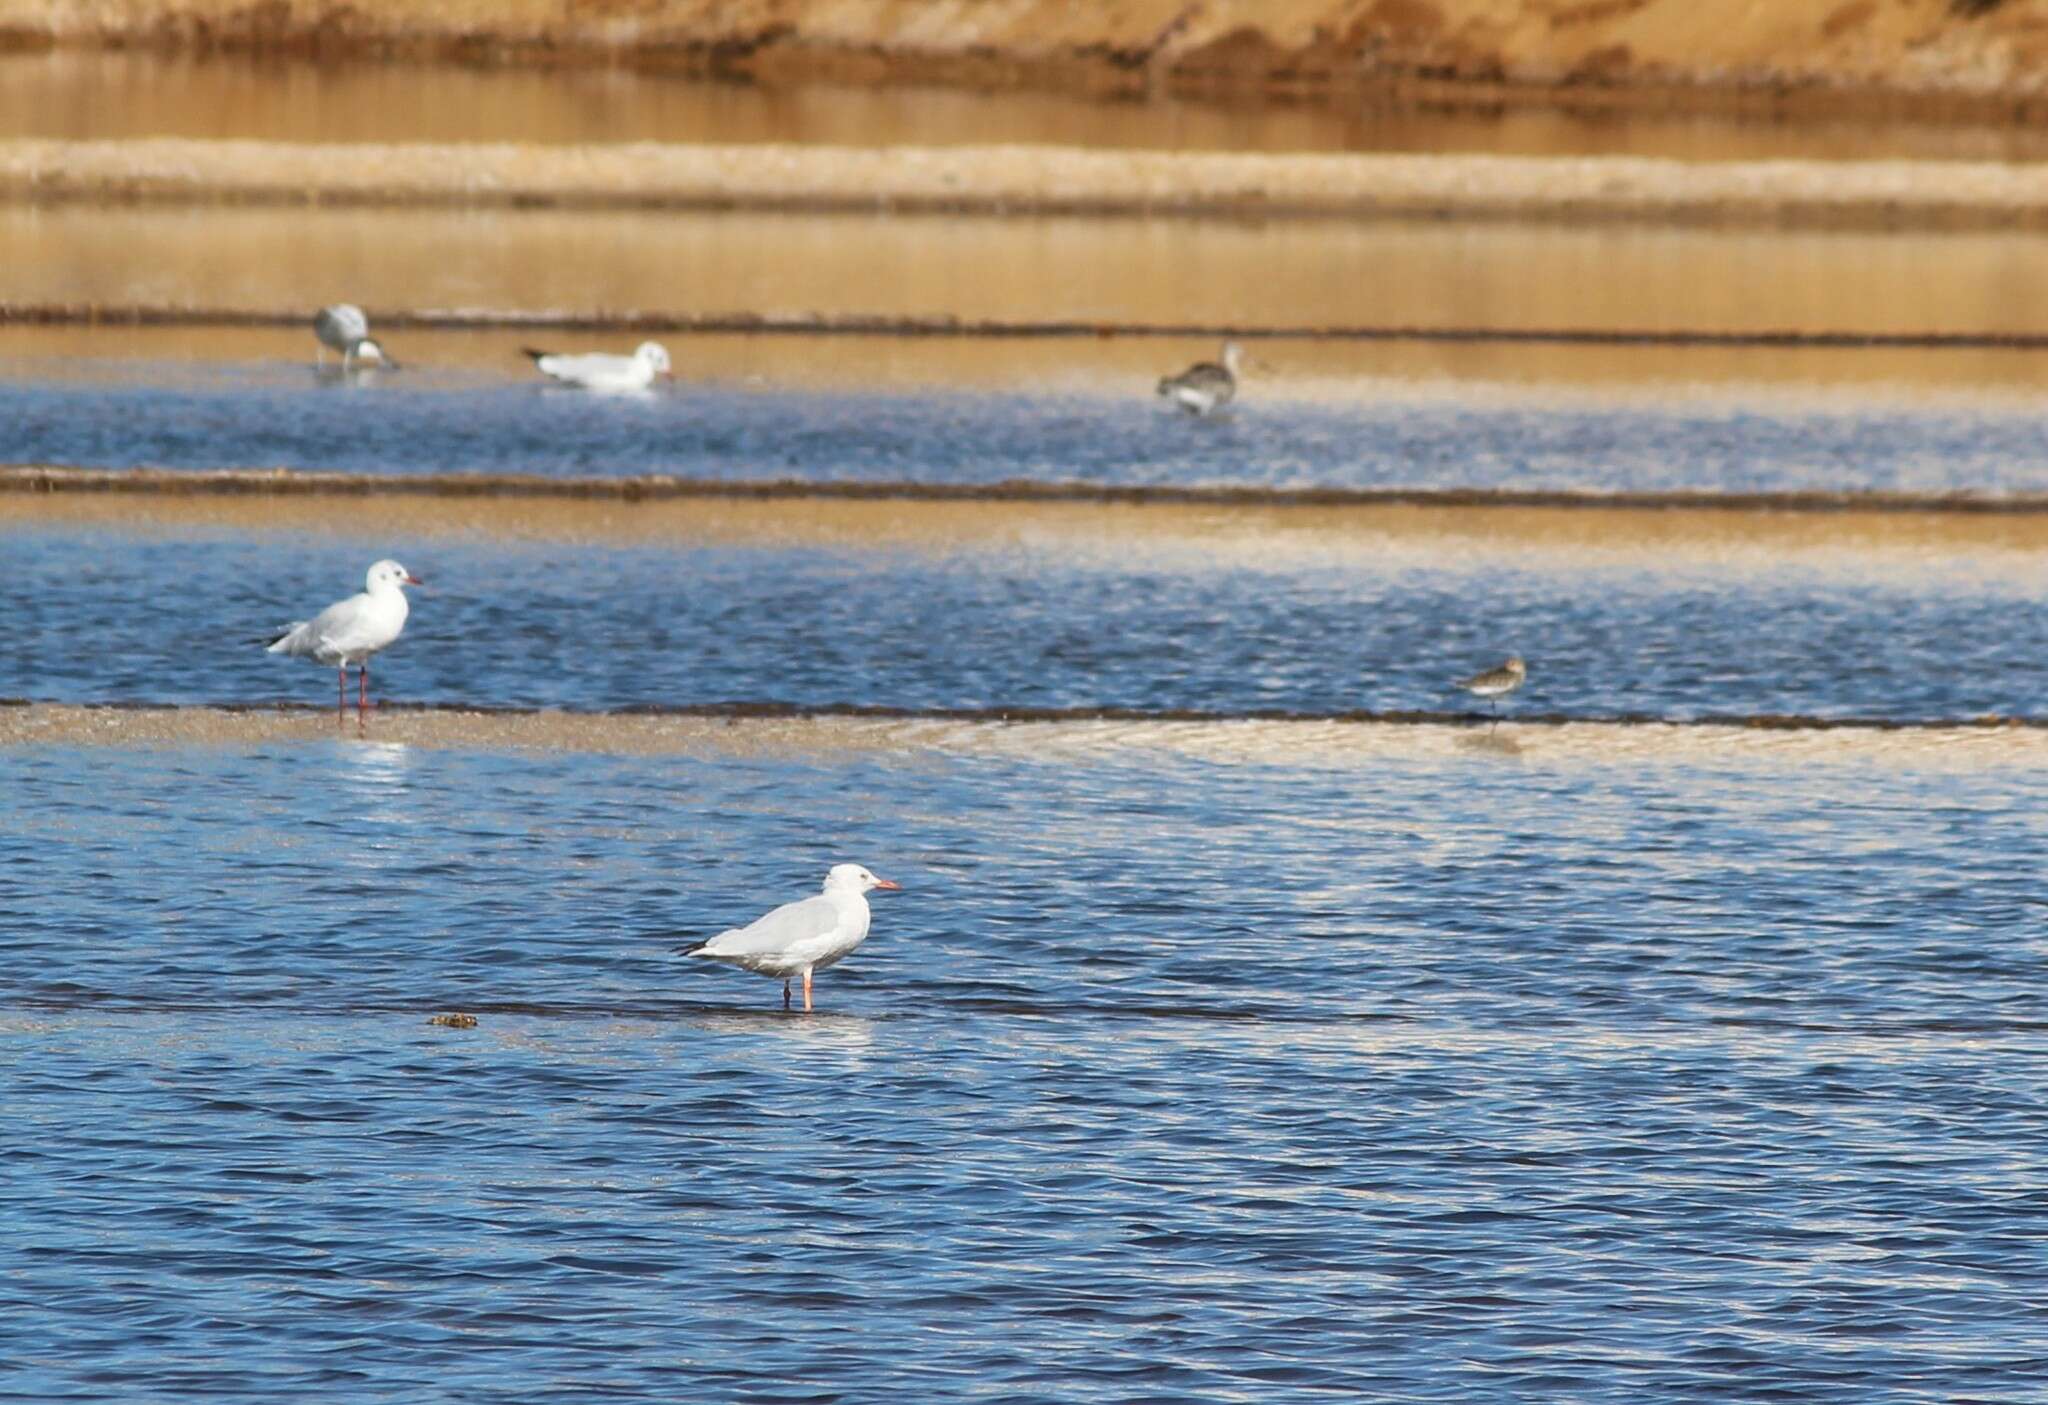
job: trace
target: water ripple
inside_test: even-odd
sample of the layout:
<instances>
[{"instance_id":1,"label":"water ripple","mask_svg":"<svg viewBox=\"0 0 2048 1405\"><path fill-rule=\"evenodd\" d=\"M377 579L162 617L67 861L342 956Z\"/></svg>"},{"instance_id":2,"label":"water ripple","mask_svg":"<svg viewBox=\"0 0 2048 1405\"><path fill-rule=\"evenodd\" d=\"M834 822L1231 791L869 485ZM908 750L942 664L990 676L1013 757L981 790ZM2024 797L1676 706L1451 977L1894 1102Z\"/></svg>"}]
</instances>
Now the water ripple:
<instances>
[{"instance_id":1,"label":"water ripple","mask_svg":"<svg viewBox=\"0 0 2048 1405\"><path fill-rule=\"evenodd\" d=\"M998 754L789 760L579 756L327 746L199 751L48 747L0 752L0 1035L8 1065L0 1304L11 1327L10 1390L39 1399L313 1394L370 1401L444 1394L839 1400L1419 1399L2023 1400L2046 1361L2039 1237L2048 946L2027 935L2024 874L2041 865L2028 773L1837 762L1823 806L1799 773L1740 758L1521 772L1466 753L1378 765L1366 790L1314 770L1106 753L1082 767ZM770 982L675 959L674 936L746 916L849 849L908 887L879 901L875 940L821 979L818 1017L783 1016ZM481 1015L471 1031L425 1023L450 1006Z\"/></svg>"}]
</instances>

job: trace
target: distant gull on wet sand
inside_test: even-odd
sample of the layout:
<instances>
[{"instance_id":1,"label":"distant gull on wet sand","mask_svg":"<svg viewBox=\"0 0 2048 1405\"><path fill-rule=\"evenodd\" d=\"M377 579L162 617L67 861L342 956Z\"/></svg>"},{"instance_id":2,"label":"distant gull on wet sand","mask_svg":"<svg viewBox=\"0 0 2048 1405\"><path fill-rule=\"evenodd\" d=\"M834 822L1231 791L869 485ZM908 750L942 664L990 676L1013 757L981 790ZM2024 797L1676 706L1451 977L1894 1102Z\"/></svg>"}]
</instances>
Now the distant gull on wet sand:
<instances>
[{"instance_id":1,"label":"distant gull on wet sand","mask_svg":"<svg viewBox=\"0 0 2048 1405\"><path fill-rule=\"evenodd\" d=\"M522 349L542 373L563 383L601 392L648 389L657 375L670 375L671 363L665 348L658 343L647 342L640 345L630 357L605 353L563 354L528 348Z\"/></svg>"},{"instance_id":2,"label":"distant gull on wet sand","mask_svg":"<svg viewBox=\"0 0 2048 1405\"><path fill-rule=\"evenodd\" d=\"M338 669L338 713L345 710L346 669L352 664L359 669L359 717L365 713L369 656L393 643L402 633L410 608L402 586L423 584L397 562L386 558L368 568L365 591L329 606L310 621L295 623L269 641L267 652L307 658Z\"/></svg>"},{"instance_id":3,"label":"distant gull on wet sand","mask_svg":"<svg viewBox=\"0 0 2048 1405\"><path fill-rule=\"evenodd\" d=\"M683 953L728 962L747 970L784 980L783 1008L791 1007L790 979L801 976L804 1011L812 1011L812 975L851 954L865 939L870 927L869 889L900 890L899 883L878 878L859 864L843 863L829 869L820 895L780 906L745 927L731 929L694 946L680 949Z\"/></svg>"},{"instance_id":4,"label":"distant gull on wet sand","mask_svg":"<svg viewBox=\"0 0 2048 1405\"><path fill-rule=\"evenodd\" d=\"M322 348L319 354L323 365L326 347L342 353L343 370L351 369L357 360L375 361L396 369L397 364L369 334L367 317L358 306L344 303L321 308L314 320L315 335Z\"/></svg>"},{"instance_id":5,"label":"distant gull on wet sand","mask_svg":"<svg viewBox=\"0 0 2048 1405\"><path fill-rule=\"evenodd\" d=\"M1241 348L1232 340L1223 344L1220 363L1200 362L1177 375L1161 378L1156 391L1197 416L1207 416L1234 399L1241 360Z\"/></svg>"},{"instance_id":6,"label":"distant gull on wet sand","mask_svg":"<svg viewBox=\"0 0 2048 1405\"><path fill-rule=\"evenodd\" d=\"M1526 667L1523 659L1516 655L1506 660L1502 665L1456 681L1455 685L1479 697L1487 699L1497 715L1497 699L1511 693L1521 686L1526 676Z\"/></svg>"}]
</instances>

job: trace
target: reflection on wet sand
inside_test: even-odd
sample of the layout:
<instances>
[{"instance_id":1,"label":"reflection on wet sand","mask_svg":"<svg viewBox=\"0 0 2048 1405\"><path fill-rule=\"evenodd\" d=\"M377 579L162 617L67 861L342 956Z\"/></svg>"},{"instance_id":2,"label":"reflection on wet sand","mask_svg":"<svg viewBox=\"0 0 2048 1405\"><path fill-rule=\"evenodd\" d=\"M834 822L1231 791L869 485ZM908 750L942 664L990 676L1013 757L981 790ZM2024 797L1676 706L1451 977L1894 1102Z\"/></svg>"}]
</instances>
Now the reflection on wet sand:
<instances>
[{"instance_id":1,"label":"reflection on wet sand","mask_svg":"<svg viewBox=\"0 0 2048 1405\"><path fill-rule=\"evenodd\" d=\"M2012 293L2035 278L2039 237L2030 232L1930 235L1442 224L1403 221L1271 222L930 216L410 211L349 209L65 207L0 209L0 302L187 307L311 313L322 296L345 296L372 314L471 308L610 314L634 312L889 315L1025 322L1056 320L1259 328L1358 326L2013 332L2040 330L2034 303Z\"/></svg>"},{"instance_id":2,"label":"reflection on wet sand","mask_svg":"<svg viewBox=\"0 0 2048 1405\"><path fill-rule=\"evenodd\" d=\"M856 551L1027 552L1070 566L1125 570L1138 563L1180 571L1262 570L1278 559L1299 568L1440 569L1448 562L1574 574L1616 570L1717 579L1761 577L1926 583L1930 589L1972 588L2003 595L2048 592L2048 513L1837 511L1806 513L1764 510L1380 504L1229 504L878 498L705 496L632 502L610 497L157 493L0 491L0 536L59 527L174 534L341 535L362 540L477 538L672 547L784 548L809 544Z\"/></svg>"},{"instance_id":3,"label":"reflection on wet sand","mask_svg":"<svg viewBox=\"0 0 2048 1405\"><path fill-rule=\"evenodd\" d=\"M1513 731L1503 732L1495 725L1485 730L1466 734L1458 739L1458 747L1467 754L1512 759L1521 758L1527 749Z\"/></svg>"},{"instance_id":4,"label":"reflection on wet sand","mask_svg":"<svg viewBox=\"0 0 2048 1405\"><path fill-rule=\"evenodd\" d=\"M1605 765L1624 758L1645 763L1899 766L1950 772L1979 772L2048 765L2048 726L1990 724L1896 727L1573 722L1386 723L1335 720L1093 721L1010 722L912 717L801 716L756 718L690 715L532 713L390 710L371 719L369 740L336 734L331 718L317 710L110 707L28 704L0 707L0 747L101 746L148 748L239 747L281 743L478 750L544 750L603 754L731 757L810 762L956 752L1067 764L1093 759L1113 763L1178 758L1216 763L1356 770L1399 761L1510 757L1532 765L1572 768Z\"/></svg>"},{"instance_id":5,"label":"reflection on wet sand","mask_svg":"<svg viewBox=\"0 0 2048 1405\"><path fill-rule=\"evenodd\" d=\"M995 94L939 88L751 85L687 80L614 68L569 70L369 63L307 63L62 50L0 57L0 131L26 137L93 139L164 136L304 142L499 141L542 143L657 141L816 143L867 146L1020 143L1188 150L1493 152L1538 155L1616 154L1703 160L1810 158L2038 159L2048 152L2048 135L2029 125L1809 119L1796 122L1691 115L1363 104L1131 102L1022 91Z\"/></svg>"}]
</instances>

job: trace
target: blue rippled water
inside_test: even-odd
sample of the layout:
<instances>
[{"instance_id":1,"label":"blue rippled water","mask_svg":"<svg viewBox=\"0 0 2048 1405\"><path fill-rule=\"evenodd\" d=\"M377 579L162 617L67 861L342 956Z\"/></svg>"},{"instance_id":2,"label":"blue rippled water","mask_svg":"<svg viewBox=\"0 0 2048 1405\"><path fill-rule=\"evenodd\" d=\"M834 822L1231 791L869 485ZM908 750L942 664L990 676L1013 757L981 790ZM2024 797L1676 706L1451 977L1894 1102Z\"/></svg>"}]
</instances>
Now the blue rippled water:
<instances>
[{"instance_id":1,"label":"blue rippled water","mask_svg":"<svg viewBox=\"0 0 2048 1405\"><path fill-rule=\"evenodd\" d=\"M2031 607L2032 569L1987 568L1967 555L1758 563L1755 555L1633 556L1605 566L1574 556L1448 548L1434 555L1368 541L1340 553L1292 550L1282 534L1268 548L1082 537L923 550L801 544L657 546L127 533L42 526L0 537L15 568L0 576L0 695L66 702L241 703L332 698L334 676L313 664L264 654L265 633L359 588L367 562L389 552L425 578L404 637L373 665L378 690L393 701L602 709L740 702L928 708L1085 707L1329 712L1444 709L1470 705L1447 681L1517 651L1531 659L1532 679L1514 707L1573 716L1792 714L1925 720L2035 714L2048 682L2048 619Z\"/></svg>"},{"instance_id":2,"label":"blue rippled water","mask_svg":"<svg viewBox=\"0 0 2048 1405\"><path fill-rule=\"evenodd\" d=\"M181 749L0 745L0 1399L846 1401L2016 1402L2046 1398L2047 1030L2039 785L2028 733L1830 734L1802 750L1687 743L1688 729L1617 728L1611 754L1542 728L1401 744L1201 761L1133 725L1072 745L1080 729L944 728L881 750L797 744L741 723L730 751L635 757L418 748L375 739ZM2038 711L2048 650L2030 534L1717 530L1567 531L1192 512L1118 523L1100 508L990 529L935 524L864 543L840 517L648 539L390 533L374 499L324 531L168 512L109 527L25 507L0 528L0 696L103 703L325 703L331 675L260 651L261 635L349 591L387 553L430 579L374 677L391 701L590 709L760 701L807 707L1398 710L1469 706L1446 680L1518 650L1532 677L1510 709L1574 717L1760 714L1948 720ZM1375 391L1354 405L1253 400L1221 423L1187 423L1141 396L805 393L712 386L617 402L429 371L354 386L248 367L0 384L8 461L989 482L2038 491L2047 457L2037 420L2015 411L1534 406ZM840 858L896 878L868 947L819 978L820 1012L786 1017L773 982L675 957L672 947L805 892Z\"/></svg>"},{"instance_id":3,"label":"blue rippled water","mask_svg":"<svg viewBox=\"0 0 2048 1405\"><path fill-rule=\"evenodd\" d=\"M2048 1371L2042 1173L2048 1133L2039 789L2032 776L1939 757L1660 761L1654 751L1572 763L1531 747L1330 767L1202 763L1145 751L1042 758L939 752L732 758L490 754L339 742L251 749L0 749L0 1045L5 1045L0 1389L13 1399L1297 1401L2028 1401ZM783 1017L772 982L670 956L675 939L747 917L845 856L899 879L867 947L820 979L820 1015ZM447 1007L479 1012L473 1032L428 1026Z\"/></svg>"},{"instance_id":4,"label":"blue rippled water","mask_svg":"<svg viewBox=\"0 0 2048 1405\"><path fill-rule=\"evenodd\" d=\"M1254 387L1231 416L1200 423L1171 412L1140 383L1126 397L979 393L838 393L684 385L643 399L601 397L449 372L406 372L359 383L317 378L310 368L245 367L175 374L117 366L105 377L0 382L5 460L96 467L279 467L401 474L428 471L624 476L657 473L712 480L905 481L978 485L1013 479L1110 484L1766 491L2038 492L2048 488L2048 431L2030 410L1868 407L1856 413L1731 404L1554 408L1515 403L1459 403L1435 394L1363 387L1355 405L1290 401Z\"/></svg>"}]
</instances>

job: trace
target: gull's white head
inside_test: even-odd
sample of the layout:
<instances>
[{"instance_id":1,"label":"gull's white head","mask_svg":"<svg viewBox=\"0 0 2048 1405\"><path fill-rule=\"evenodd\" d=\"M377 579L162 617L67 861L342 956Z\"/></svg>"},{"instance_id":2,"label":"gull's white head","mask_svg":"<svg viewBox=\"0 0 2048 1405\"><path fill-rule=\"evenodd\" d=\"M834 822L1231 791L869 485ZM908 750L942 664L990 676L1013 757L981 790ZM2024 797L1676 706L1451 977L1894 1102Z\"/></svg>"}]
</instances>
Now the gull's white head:
<instances>
[{"instance_id":1,"label":"gull's white head","mask_svg":"<svg viewBox=\"0 0 2048 1405\"><path fill-rule=\"evenodd\" d=\"M390 365L396 365L377 341L366 337L355 345L354 353L357 358L371 360Z\"/></svg>"},{"instance_id":2,"label":"gull's white head","mask_svg":"<svg viewBox=\"0 0 2048 1405\"><path fill-rule=\"evenodd\" d=\"M385 559L377 562L369 568L367 575L367 588L370 593L379 593L386 590L398 589L405 585L420 585L424 583L395 560Z\"/></svg>"},{"instance_id":3,"label":"gull's white head","mask_svg":"<svg viewBox=\"0 0 2048 1405\"><path fill-rule=\"evenodd\" d=\"M634 354L635 359L647 364L658 374L669 374L671 370L670 356L662 345L650 341L642 344L637 348Z\"/></svg>"},{"instance_id":4,"label":"gull's white head","mask_svg":"<svg viewBox=\"0 0 2048 1405\"><path fill-rule=\"evenodd\" d=\"M829 870L823 886L827 891L848 889L861 893L876 889L889 890L900 890L900 884L893 881L879 878L862 865L850 863L843 863L834 866Z\"/></svg>"}]
</instances>

